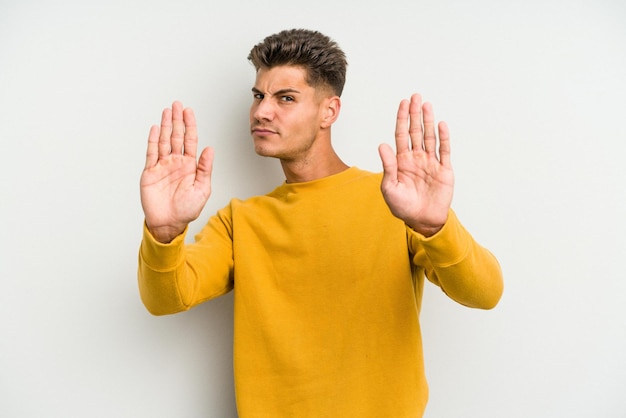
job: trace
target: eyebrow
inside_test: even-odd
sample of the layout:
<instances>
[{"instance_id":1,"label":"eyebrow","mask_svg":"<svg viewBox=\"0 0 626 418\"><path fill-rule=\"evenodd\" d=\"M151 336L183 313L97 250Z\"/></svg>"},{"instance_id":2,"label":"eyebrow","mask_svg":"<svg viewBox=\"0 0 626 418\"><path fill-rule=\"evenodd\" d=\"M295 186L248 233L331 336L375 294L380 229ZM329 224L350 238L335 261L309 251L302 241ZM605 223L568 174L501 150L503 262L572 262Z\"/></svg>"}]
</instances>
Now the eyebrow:
<instances>
[{"instance_id":1,"label":"eyebrow","mask_svg":"<svg viewBox=\"0 0 626 418\"><path fill-rule=\"evenodd\" d=\"M293 88L286 88L277 91L273 93L268 93L272 96L281 95L292 93L298 93L296 94L302 93L298 90ZM265 93L261 91L255 87L252 87L251 91L254 93L258 93L266 95L267 93Z\"/></svg>"}]
</instances>

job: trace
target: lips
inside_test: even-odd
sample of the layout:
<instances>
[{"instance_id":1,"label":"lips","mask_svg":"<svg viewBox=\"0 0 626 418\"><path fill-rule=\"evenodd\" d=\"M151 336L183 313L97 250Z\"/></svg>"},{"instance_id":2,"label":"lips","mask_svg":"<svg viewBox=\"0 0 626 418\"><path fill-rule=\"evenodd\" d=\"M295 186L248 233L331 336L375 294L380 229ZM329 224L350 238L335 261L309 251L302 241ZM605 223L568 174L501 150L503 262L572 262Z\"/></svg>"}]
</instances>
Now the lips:
<instances>
[{"instance_id":1,"label":"lips","mask_svg":"<svg viewBox=\"0 0 626 418\"><path fill-rule=\"evenodd\" d=\"M255 127L251 130L254 135L265 136L276 134L277 132L271 129L263 127Z\"/></svg>"}]
</instances>

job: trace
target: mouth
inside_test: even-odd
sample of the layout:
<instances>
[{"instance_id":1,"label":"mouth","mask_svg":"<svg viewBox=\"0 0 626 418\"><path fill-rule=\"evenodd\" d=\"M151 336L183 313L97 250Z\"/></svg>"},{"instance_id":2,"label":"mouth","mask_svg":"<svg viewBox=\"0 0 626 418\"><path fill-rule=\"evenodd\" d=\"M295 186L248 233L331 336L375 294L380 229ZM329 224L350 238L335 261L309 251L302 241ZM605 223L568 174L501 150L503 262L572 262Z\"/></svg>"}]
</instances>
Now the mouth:
<instances>
[{"instance_id":1,"label":"mouth","mask_svg":"<svg viewBox=\"0 0 626 418\"><path fill-rule=\"evenodd\" d=\"M261 127L253 127L251 131L253 135L262 136L267 136L276 134L277 132L273 130L267 128Z\"/></svg>"}]
</instances>

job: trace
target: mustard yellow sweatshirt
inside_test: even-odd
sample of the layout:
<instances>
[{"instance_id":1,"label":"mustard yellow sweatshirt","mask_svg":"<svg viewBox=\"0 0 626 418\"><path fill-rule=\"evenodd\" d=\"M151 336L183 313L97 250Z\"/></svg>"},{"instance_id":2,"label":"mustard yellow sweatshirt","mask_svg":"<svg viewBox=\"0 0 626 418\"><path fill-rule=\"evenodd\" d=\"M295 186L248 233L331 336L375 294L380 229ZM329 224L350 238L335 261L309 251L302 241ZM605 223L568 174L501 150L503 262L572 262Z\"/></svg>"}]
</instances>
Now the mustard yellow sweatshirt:
<instances>
[{"instance_id":1,"label":"mustard yellow sweatshirt","mask_svg":"<svg viewBox=\"0 0 626 418\"><path fill-rule=\"evenodd\" d=\"M142 300L149 311L156 315L177 313L234 289L234 365L237 406L240 418L323 417L396 418L421 417L427 403L428 391L424 370L419 315L425 276L455 300L470 307L491 308L498 302L502 291L502 276L498 263L491 253L477 244L461 225L452 210L443 230L426 239L391 214L380 192L381 174L373 174L354 167L339 174L311 182L282 185L269 194L244 200L234 200L210 219L192 244L185 245L183 234L168 244L157 243L145 228L139 255L139 286Z\"/></svg>"}]
</instances>

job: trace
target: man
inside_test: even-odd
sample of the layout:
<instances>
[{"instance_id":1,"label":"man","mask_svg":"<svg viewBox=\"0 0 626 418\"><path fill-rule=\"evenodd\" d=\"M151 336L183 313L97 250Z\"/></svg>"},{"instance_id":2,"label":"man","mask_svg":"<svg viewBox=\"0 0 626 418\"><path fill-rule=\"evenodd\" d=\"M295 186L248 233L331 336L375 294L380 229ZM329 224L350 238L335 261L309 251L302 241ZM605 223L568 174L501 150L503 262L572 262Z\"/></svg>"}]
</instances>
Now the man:
<instances>
[{"instance_id":1,"label":"man","mask_svg":"<svg viewBox=\"0 0 626 418\"><path fill-rule=\"evenodd\" d=\"M496 305L502 293L502 276L497 260L465 231L450 208L453 186L448 127L442 122L435 126L432 108L416 94L399 105L395 135L397 152L385 144L379 148L384 174L374 174L344 164L331 145L331 127L339 115L347 60L335 42L315 31L288 30L268 37L253 48L248 58L257 69L249 125L257 154L279 159L287 181L269 194L244 200L235 199L211 218L190 246L183 243L188 224L198 217L210 194L213 149L205 148L197 159L197 137L194 113L177 102L162 114L161 127L153 126L149 135L146 165L141 178L141 198L146 220L139 261L139 283L142 300L149 311L157 315L180 312L234 290L234 364L237 405L240 417L421 417L427 401L419 318L424 276L437 285L454 300L470 307L489 309Z\"/></svg>"}]
</instances>

